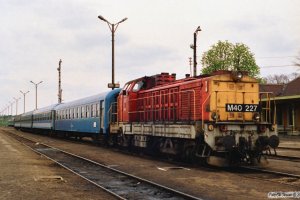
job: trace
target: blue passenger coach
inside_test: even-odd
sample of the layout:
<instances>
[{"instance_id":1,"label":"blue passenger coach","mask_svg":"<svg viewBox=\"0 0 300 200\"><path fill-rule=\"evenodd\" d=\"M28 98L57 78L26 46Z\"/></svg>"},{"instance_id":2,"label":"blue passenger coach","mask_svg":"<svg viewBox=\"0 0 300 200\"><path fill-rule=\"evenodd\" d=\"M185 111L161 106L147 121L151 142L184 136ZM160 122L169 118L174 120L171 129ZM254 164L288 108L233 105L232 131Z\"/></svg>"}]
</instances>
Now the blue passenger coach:
<instances>
[{"instance_id":1,"label":"blue passenger coach","mask_svg":"<svg viewBox=\"0 0 300 200\"><path fill-rule=\"evenodd\" d=\"M38 129L53 130L54 128L55 110L54 110L57 105L59 105L60 104L55 104L50 106L38 109L33 111L33 117L32 128L34 129Z\"/></svg>"},{"instance_id":2,"label":"blue passenger coach","mask_svg":"<svg viewBox=\"0 0 300 200\"><path fill-rule=\"evenodd\" d=\"M68 133L75 134L79 136L88 136L93 137L99 135L100 133L107 134L109 133L109 110L112 104L115 102L120 91L120 89L116 89L109 92L103 93L93 96L61 104L55 107L55 131Z\"/></svg>"},{"instance_id":3,"label":"blue passenger coach","mask_svg":"<svg viewBox=\"0 0 300 200\"><path fill-rule=\"evenodd\" d=\"M20 120L20 128L23 129L31 129L32 127L32 117L33 111L28 111L30 112L27 112L21 115Z\"/></svg>"}]
</instances>

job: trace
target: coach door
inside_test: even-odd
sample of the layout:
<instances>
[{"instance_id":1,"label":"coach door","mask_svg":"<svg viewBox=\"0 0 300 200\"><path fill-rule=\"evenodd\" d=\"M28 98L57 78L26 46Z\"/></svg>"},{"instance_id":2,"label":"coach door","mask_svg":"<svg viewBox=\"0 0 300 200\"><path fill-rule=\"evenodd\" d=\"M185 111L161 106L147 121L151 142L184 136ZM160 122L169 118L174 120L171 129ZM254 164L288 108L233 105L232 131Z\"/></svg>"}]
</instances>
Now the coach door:
<instances>
[{"instance_id":1,"label":"coach door","mask_svg":"<svg viewBox=\"0 0 300 200\"><path fill-rule=\"evenodd\" d=\"M104 128L104 112L105 114L104 109L104 100L102 100L101 99L100 104L101 105L97 104L97 113L99 109L100 113L99 111L100 114L100 130L103 130L100 132L103 132Z\"/></svg>"}]
</instances>

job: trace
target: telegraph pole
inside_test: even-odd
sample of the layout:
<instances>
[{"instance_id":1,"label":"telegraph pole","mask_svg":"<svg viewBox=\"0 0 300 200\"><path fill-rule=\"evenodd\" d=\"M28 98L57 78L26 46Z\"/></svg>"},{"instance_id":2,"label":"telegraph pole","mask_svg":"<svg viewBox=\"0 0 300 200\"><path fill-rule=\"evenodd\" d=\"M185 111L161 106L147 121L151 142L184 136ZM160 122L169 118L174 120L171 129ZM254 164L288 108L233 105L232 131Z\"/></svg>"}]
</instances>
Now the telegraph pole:
<instances>
[{"instance_id":1,"label":"telegraph pole","mask_svg":"<svg viewBox=\"0 0 300 200\"><path fill-rule=\"evenodd\" d=\"M57 69L59 74L58 81L58 103L61 103L62 101L62 96L61 81L61 65L62 61L60 58L59 63L59 67Z\"/></svg>"},{"instance_id":2,"label":"telegraph pole","mask_svg":"<svg viewBox=\"0 0 300 200\"><path fill-rule=\"evenodd\" d=\"M196 77L197 75L197 35L200 30L201 32L201 30L200 26L198 26L193 35L194 37L194 43L190 46L193 50L193 76Z\"/></svg>"},{"instance_id":3,"label":"telegraph pole","mask_svg":"<svg viewBox=\"0 0 300 200\"><path fill-rule=\"evenodd\" d=\"M190 69L190 75L192 75L192 57L189 57L189 61Z\"/></svg>"}]
</instances>

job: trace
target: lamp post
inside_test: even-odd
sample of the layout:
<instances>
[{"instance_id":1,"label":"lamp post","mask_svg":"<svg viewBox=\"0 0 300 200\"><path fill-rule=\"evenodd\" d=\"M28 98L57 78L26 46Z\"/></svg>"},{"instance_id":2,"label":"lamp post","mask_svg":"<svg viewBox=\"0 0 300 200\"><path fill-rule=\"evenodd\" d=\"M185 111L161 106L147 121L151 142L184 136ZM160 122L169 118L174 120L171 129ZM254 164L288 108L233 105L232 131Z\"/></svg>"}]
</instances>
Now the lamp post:
<instances>
[{"instance_id":1,"label":"lamp post","mask_svg":"<svg viewBox=\"0 0 300 200\"><path fill-rule=\"evenodd\" d=\"M21 90L19 91L23 94L24 100L24 114L25 112L25 98L26 94L30 92L31 91L24 92Z\"/></svg>"},{"instance_id":2,"label":"lamp post","mask_svg":"<svg viewBox=\"0 0 300 200\"><path fill-rule=\"evenodd\" d=\"M35 85L35 89L36 93L35 91L36 96L35 94L36 98L36 105L35 109L37 109L37 89L38 85L42 83L43 81L38 82L40 83L34 83L33 81L29 81Z\"/></svg>"},{"instance_id":3,"label":"lamp post","mask_svg":"<svg viewBox=\"0 0 300 200\"><path fill-rule=\"evenodd\" d=\"M103 16L99 15L98 18L103 21L107 23L109 27L112 34L112 83L110 83L108 84L108 88L112 88L113 91L115 87L116 88L119 88L119 84L117 83L115 83L114 76L114 37L115 31L116 31L119 24L127 20L127 18L125 18L118 22L114 24L113 24L106 20Z\"/></svg>"},{"instance_id":4,"label":"lamp post","mask_svg":"<svg viewBox=\"0 0 300 200\"><path fill-rule=\"evenodd\" d=\"M196 77L197 75L197 54L196 56L197 50L197 35L200 30L201 32L201 30L200 26L198 26L193 35L194 37L194 43L191 45L190 46L193 50L193 76Z\"/></svg>"},{"instance_id":5,"label":"lamp post","mask_svg":"<svg viewBox=\"0 0 300 200\"><path fill-rule=\"evenodd\" d=\"M16 116L18 112L18 101L22 98L17 98L13 97L14 101L15 99L16 105Z\"/></svg>"},{"instance_id":6,"label":"lamp post","mask_svg":"<svg viewBox=\"0 0 300 200\"><path fill-rule=\"evenodd\" d=\"M12 117L13 110L13 106L14 102L12 101L13 102L9 101L11 108L11 115Z\"/></svg>"},{"instance_id":7,"label":"lamp post","mask_svg":"<svg viewBox=\"0 0 300 200\"><path fill-rule=\"evenodd\" d=\"M61 65L62 61L60 58L59 63L59 67L57 69L59 73L58 81L59 79L58 86L58 103L61 103L62 101L62 96L61 81Z\"/></svg>"}]
</instances>

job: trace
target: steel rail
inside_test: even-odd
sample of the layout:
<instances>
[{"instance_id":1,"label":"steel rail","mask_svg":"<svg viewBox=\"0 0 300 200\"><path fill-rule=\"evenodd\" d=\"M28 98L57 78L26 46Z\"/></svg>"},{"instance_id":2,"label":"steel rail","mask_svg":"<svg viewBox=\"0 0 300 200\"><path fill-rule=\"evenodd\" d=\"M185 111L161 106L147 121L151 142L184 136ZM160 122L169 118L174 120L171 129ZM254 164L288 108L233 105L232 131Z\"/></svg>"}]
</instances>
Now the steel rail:
<instances>
[{"instance_id":1,"label":"steel rail","mask_svg":"<svg viewBox=\"0 0 300 200\"><path fill-rule=\"evenodd\" d=\"M248 167L244 166L239 168L249 170L255 172L262 172L264 173L276 175L288 177L300 179L300 175L294 174L283 172L275 171L271 170L261 169L253 167Z\"/></svg>"},{"instance_id":2,"label":"steel rail","mask_svg":"<svg viewBox=\"0 0 300 200\"><path fill-rule=\"evenodd\" d=\"M288 150L300 151L300 148L298 147L293 147L295 148L291 147L279 147L281 146L277 147L277 149Z\"/></svg>"},{"instance_id":3,"label":"steel rail","mask_svg":"<svg viewBox=\"0 0 300 200\"><path fill-rule=\"evenodd\" d=\"M300 157L292 156L275 155L274 155L267 155L267 158L275 160L281 160L295 162L300 162Z\"/></svg>"}]
</instances>

